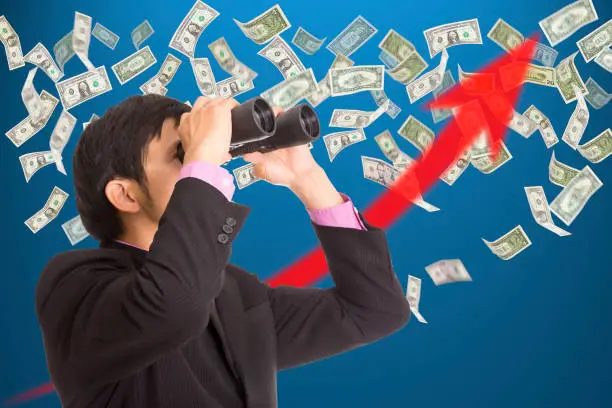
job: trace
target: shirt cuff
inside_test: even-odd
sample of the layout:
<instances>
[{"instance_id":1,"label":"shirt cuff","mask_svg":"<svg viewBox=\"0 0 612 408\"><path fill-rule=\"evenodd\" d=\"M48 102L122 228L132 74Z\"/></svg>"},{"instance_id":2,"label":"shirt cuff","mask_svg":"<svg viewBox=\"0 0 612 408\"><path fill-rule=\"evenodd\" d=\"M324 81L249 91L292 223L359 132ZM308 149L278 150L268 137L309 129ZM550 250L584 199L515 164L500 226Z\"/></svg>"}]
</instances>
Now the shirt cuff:
<instances>
[{"instance_id":1,"label":"shirt cuff","mask_svg":"<svg viewBox=\"0 0 612 408\"><path fill-rule=\"evenodd\" d=\"M178 180L188 177L193 177L208 183L219 190L230 202L235 191L234 178L229 171L221 167L205 161L199 161L197 162L192 162L182 167Z\"/></svg>"},{"instance_id":2,"label":"shirt cuff","mask_svg":"<svg viewBox=\"0 0 612 408\"><path fill-rule=\"evenodd\" d=\"M344 201L343 203L327 208L321 209L307 210L313 222L322 226L328 226L350 228L362 230L366 230L365 226L362 222L355 207L350 199L346 194L340 193Z\"/></svg>"}]
</instances>

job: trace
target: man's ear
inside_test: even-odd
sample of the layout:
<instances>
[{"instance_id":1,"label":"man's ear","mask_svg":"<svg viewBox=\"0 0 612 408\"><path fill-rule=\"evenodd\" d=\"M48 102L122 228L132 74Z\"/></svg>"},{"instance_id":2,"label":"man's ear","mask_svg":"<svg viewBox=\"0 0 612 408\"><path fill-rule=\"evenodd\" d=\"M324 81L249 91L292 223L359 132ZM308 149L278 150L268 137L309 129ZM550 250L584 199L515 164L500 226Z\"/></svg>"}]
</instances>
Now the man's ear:
<instances>
[{"instance_id":1,"label":"man's ear","mask_svg":"<svg viewBox=\"0 0 612 408\"><path fill-rule=\"evenodd\" d=\"M106 184L105 191L105 195L112 205L119 211L129 213L137 213L141 208L139 201L137 199L137 184L135 181L127 179L113 179Z\"/></svg>"}]
</instances>

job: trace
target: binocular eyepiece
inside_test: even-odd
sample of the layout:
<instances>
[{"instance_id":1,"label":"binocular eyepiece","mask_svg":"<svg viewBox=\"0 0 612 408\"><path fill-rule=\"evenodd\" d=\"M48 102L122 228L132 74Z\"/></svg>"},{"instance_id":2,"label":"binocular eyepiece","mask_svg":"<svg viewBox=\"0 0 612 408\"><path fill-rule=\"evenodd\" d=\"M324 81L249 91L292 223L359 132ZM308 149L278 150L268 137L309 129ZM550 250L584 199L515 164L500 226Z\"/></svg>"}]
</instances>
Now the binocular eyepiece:
<instances>
[{"instance_id":1,"label":"binocular eyepiece","mask_svg":"<svg viewBox=\"0 0 612 408\"><path fill-rule=\"evenodd\" d=\"M275 117L272 107L262 97L255 97L231 110L232 132L229 153L233 158L256 151L264 153L283 148L310 143L320 136L320 125L317 114L308 104L300 104ZM183 162L185 152L182 147L182 143L179 143L177 153L179 160Z\"/></svg>"}]
</instances>

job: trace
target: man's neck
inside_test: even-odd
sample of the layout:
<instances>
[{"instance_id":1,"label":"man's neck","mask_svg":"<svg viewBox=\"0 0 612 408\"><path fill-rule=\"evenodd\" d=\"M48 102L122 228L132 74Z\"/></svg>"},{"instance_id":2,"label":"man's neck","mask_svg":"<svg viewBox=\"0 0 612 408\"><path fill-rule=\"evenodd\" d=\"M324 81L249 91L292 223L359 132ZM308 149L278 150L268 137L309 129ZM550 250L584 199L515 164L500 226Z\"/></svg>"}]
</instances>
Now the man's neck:
<instances>
[{"instance_id":1,"label":"man's neck","mask_svg":"<svg viewBox=\"0 0 612 408\"><path fill-rule=\"evenodd\" d=\"M116 241L141 249L145 251L149 251L151 245L155 234L157 230L157 225L154 226L149 223L142 225L132 225L121 235L116 240Z\"/></svg>"}]
</instances>

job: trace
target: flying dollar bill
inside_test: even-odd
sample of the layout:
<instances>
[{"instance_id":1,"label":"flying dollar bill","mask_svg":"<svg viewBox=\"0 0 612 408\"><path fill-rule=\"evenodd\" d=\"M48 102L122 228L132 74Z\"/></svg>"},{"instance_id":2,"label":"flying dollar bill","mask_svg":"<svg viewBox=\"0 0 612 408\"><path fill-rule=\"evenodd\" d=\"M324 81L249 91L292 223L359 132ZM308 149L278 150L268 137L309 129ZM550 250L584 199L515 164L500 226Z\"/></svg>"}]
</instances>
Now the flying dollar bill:
<instances>
[{"instance_id":1,"label":"flying dollar bill","mask_svg":"<svg viewBox=\"0 0 612 408\"><path fill-rule=\"evenodd\" d=\"M551 46L555 46L569 37L581 28L597 20L598 16L593 4L591 0L578 0L566 6L549 16L539 22L540 26Z\"/></svg>"},{"instance_id":2,"label":"flying dollar bill","mask_svg":"<svg viewBox=\"0 0 612 408\"><path fill-rule=\"evenodd\" d=\"M36 67L30 70L22 88L21 94L23 102L28 112L29 116L32 120L37 121L41 119L43 112L43 104L40 96L33 85L33 81L38 68Z\"/></svg>"},{"instance_id":3,"label":"flying dollar bill","mask_svg":"<svg viewBox=\"0 0 612 408\"><path fill-rule=\"evenodd\" d=\"M330 87L332 96L337 96L348 95L369 90L380 90L384 89L384 77L385 69L383 65L364 65L362 66L355 66L344 68L336 68L330 70Z\"/></svg>"},{"instance_id":4,"label":"flying dollar bill","mask_svg":"<svg viewBox=\"0 0 612 408\"><path fill-rule=\"evenodd\" d=\"M47 123L59 101L58 99L44 90L39 94L43 105L43 112L41 117L39 120L35 120L29 116L23 120L7 132L6 135L15 146L19 147L42 129Z\"/></svg>"},{"instance_id":5,"label":"flying dollar bill","mask_svg":"<svg viewBox=\"0 0 612 408\"><path fill-rule=\"evenodd\" d=\"M581 155L592 163L599 163L612 154L612 133L609 127L590 141L578 146L578 150Z\"/></svg>"},{"instance_id":6,"label":"flying dollar bill","mask_svg":"<svg viewBox=\"0 0 612 408\"><path fill-rule=\"evenodd\" d=\"M601 52L612 45L612 18L577 42L578 49L584 58L586 62L590 62Z\"/></svg>"},{"instance_id":7,"label":"flying dollar bill","mask_svg":"<svg viewBox=\"0 0 612 408\"><path fill-rule=\"evenodd\" d=\"M433 131L412 115L411 114L401 126L398 133L412 144L419 150L422 152L428 148L433 142L435 135Z\"/></svg>"},{"instance_id":8,"label":"flying dollar bill","mask_svg":"<svg viewBox=\"0 0 612 408\"><path fill-rule=\"evenodd\" d=\"M139 75L158 62L148 45L113 65L111 68L121 85L122 85Z\"/></svg>"},{"instance_id":9,"label":"flying dollar bill","mask_svg":"<svg viewBox=\"0 0 612 408\"><path fill-rule=\"evenodd\" d=\"M277 3L276 5L249 21L245 23L243 23L235 19L234 21L246 36L259 45L263 44L269 41L273 38L291 27L291 25L281 8Z\"/></svg>"},{"instance_id":10,"label":"flying dollar bill","mask_svg":"<svg viewBox=\"0 0 612 408\"><path fill-rule=\"evenodd\" d=\"M612 73L612 50L611 48L607 48L600 52L594 60L594 62L609 72Z\"/></svg>"},{"instance_id":11,"label":"flying dollar bill","mask_svg":"<svg viewBox=\"0 0 612 408\"><path fill-rule=\"evenodd\" d=\"M136 27L131 33L131 37L134 47L138 50L143 43L154 34L154 30L148 20L145 20Z\"/></svg>"},{"instance_id":12,"label":"flying dollar bill","mask_svg":"<svg viewBox=\"0 0 612 408\"><path fill-rule=\"evenodd\" d=\"M49 52L44 46L43 44L39 42L29 52L25 55L24 60L35 65L45 72L55 83L64 76L64 73L62 72L54 61Z\"/></svg>"},{"instance_id":13,"label":"flying dollar bill","mask_svg":"<svg viewBox=\"0 0 612 408\"><path fill-rule=\"evenodd\" d=\"M254 173L254 163L249 163L233 170L233 173L237 183L239 189L242 189L260 180Z\"/></svg>"},{"instance_id":14,"label":"flying dollar bill","mask_svg":"<svg viewBox=\"0 0 612 408\"><path fill-rule=\"evenodd\" d=\"M339 34L325 47L336 56L340 54L348 57L358 49L373 36L377 33L378 30L364 18L360 14Z\"/></svg>"},{"instance_id":15,"label":"flying dollar bill","mask_svg":"<svg viewBox=\"0 0 612 408\"><path fill-rule=\"evenodd\" d=\"M523 251L532 244L529 238L521 226L519 225L498 239L492 242L482 239L483 241L492 252L502 260L507 260L511 259Z\"/></svg>"},{"instance_id":16,"label":"flying dollar bill","mask_svg":"<svg viewBox=\"0 0 612 408\"><path fill-rule=\"evenodd\" d=\"M460 259L449 259L447 260L440 260L425 267L426 271L436 286L456 282L467 282L472 281L472 279L464 265Z\"/></svg>"},{"instance_id":17,"label":"flying dollar bill","mask_svg":"<svg viewBox=\"0 0 612 408\"><path fill-rule=\"evenodd\" d=\"M402 36L396 31L391 28L378 46L382 50L388 55L392 56L395 60L399 61L403 61L416 51L416 49L413 44Z\"/></svg>"},{"instance_id":18,"label":"flying dollar bill","mask_svg":"<svg viewBox=\"0 0 612 408\"><path fill-rule=\"evenodd\" d=\"M69 78L57 83L56 86L64 109L68 110L84 102L92 99L102 94L112 90L112 86L108 77L105 67L97 67L95 72L88 71L79 75Z\"/></svg>"},{"instance_id":19,"label":"flying dollar bill","mask_svg":"<svg viewBox=\"0 0 612 408\"><path fill-rule=\"evenodd\" d=\"M72 133L77 121L77 119L67 111L63 110L50 137L50 148L55 157L56 166L59 172L66 175L66 171L62 159L62 153Z\"/></svg>"},{"instance_id":20,"label":"flying dollar bill","mask_svg":"<svg viewBox=\"0 0 612 408\"><path fill-rule=\"evenodd\" d=\"M558 53L555 49L538 42L534 42L534 41L530 39L526 39L525 41L530 43L534 43L534 54L533 59L538 62L545 66L553 67L557 57L558 57Z\"/></svg>"},{"instance_id":21,"label":"flying dollar bill","mask_svg":"<svg viewBox=\"0 0 612 408\"><path fill-rule=\"evenodd\" d=\"M72 48L77 56L89 71L94 72L95 68L89 59L88 55L91 38L92 18L84 14L75 11L74 27L72 33Z\"/></svg>"},{"instance_id":22,"label":"flying dollar bill","mask_svg":"<svg viewBox=\"0 0 612 408\"><path fill-rule=\"evenodd\" d=\"M561 162L557 160L555 156L555 152L553 150L549 164L549 179L552 183L563 187L567 186L572 179L579 173L579 170Z\"/></svg>"},{"instance_id":23,"label":"flying dollar bill","mask_svg":"<svg viewBox=\"0 0 612 408\"><path fill-rule=\"evenodd\" d=\"M375 103L380 107L389 100L388 105L386 112L391 118L395 119L401 112L401 108L396 104L390 100L383 89L379 90L375 90L369 91L374 99Z\"/></svg>"},{"instance_id":24,"label":"flying dollar bill","mask_svg":"<svg viewBox=\"0 0 612 408\"><path fill-rule=\"evenodd\" d=\"M572 149L576 150L581 139L588 124L590 114L584 96L577 87L573 84L574 92L577 96L577 101L575 109L570 118L561 139L568 144Z\"/></svg>"},{"instance_id":25,"label":"flying dollar bill","mask_svg":"<svg viewBox=\"0 0 612 408\"><path fill-rule=\"evenodd\" d=\"M374 111L349 110L343 109L336 109L332 112L332 116L330 120L329 126L332 127L359 128L364 128L370 125L385 112L388 106L388 99L384 104Z\"/></svg>"},{"instance_id":26,"label":"flying dollar bill","mask_svg":"<svg viewBox=\"0 0 612 408\"><path fill-rule=\"evenodd\" d=\"M405 59L397 64L391 69L386 72L395 80L404 85L406 85L410 83L429 66L418 52L414 52Z\"/></svg>"},{"instance_id":27,"label":"flying dollar bill","mask_svg":"<svg viewBox=\"0 0 612 408\"><path fill-rule=\"evenodd\" d=\"M379 47L382 51L380 58L389 68L387 72L393 79L405 85L409 83L426 69L428 65L417 51L413 44L394 30L392 28L383 39L379 45Z\"/></svg>"},{"instance_id":28,"label":"flying dollar bill","mask_svg":"<svg viewBox=\"0 0 612 408\"><path fill-rule=\"evenodd\" d=\"M202 2L198 0L194 4L182 21L170 41L169 47L174 49L188 57L193 58L196 45L204 29L214 20L219 16L219 12Z\"/></svg>"},{"instance_id":29,"label":"flying dollar bill","mask_svg":"<svg viewBox=\"0 0 612 408\"><path fill-rule=\"evenodd\" d=\"M474 19L450 23L434 27L424 31L423 33L425 37L431 58L446 49L453 46L467 44L482 44L482 39L479 26L478 19Z\"/></svg>"},{"instance_id":30,"label":"flying dollar bill","mask_svg":"<svg viewBox=\"0 0 612 408\"><path fill-rule=\"evenodd\" d=\"M503 142L502 141L500 150L496 158L492 159L489 154L478 157L475 158L472 152L471 163L473 166L484 174L490 174L499 169L503 165L512 159L513 157Z\"/></svg>"},{"instance_id":31,"label":"flying dollar bill","mask_svg":"<svg viewBox=\"0 0 612 408\"><path fill-rule=\"evenodd\" d=\"M538 129L544 141L547 148L550 148L559 142L558 137L549 119L538 109L532 104L522 115L534 122L538 125Z\"/></svg>"},{"instance_id":32,"label":"flying dollar bill","mask_svg":"<svg viewBox=\"0 0 612 408\"><path fill-rule=\"evenodd\" d=\"M560 62L555 69L556 86L566 104L574 101L577 97L574 91L573 85L577 86L583 94L586 94L588 91L575 65L575 61L574 61L577 51Z\"/></svg>"},{"instance_id":33,"label":"flying dollar bill","mask_svg":"<svg viewBox=\"0 0 612 408\"><path fill-rule=\"evenodd\" d=\"M486 36L506 51L509 51L523 43L524 39L523 35L517 30L501 18L498 19Z\"/></svg>"},{"instance_id":34,"label":"flying dollar bill","mask_svg":"<svg viewBox=\"0 0 612 408\"><path fill-rule=\"evenodd\" d=\"M415 161L400 149L395 140L389 131L385 130L376 136L374 138L377 144L387 159L388 159L392 162L394 167L398 168L400 170L404 170L406 166L410 165Z\"/></svg>"},{"instance_id":35,"label":"flying dollar bill","mask_svg":"<svg viewBox=\"0 0 612 408\"><path fill-rule=\"evenodd\" d=\"M333 133L323 136L323 140L331 163L337 155L348 146L352 145L365 140L366 138L363 129L356 129Z\"/></svg>"},{"instance_id":36,"label":"flying dollar bill","mask_svg":"<svg viewBox=\"0 0 612 408\"><path fill-rule=\"evenodd\" d=\"M275 37L258 52L258 54L273 63L281 73L285 79L292 77L294 77L300 73L306 71L305 67L288 43L279 36Z\"/></svg>"},{"instance_id":37,"label":"flying dollar bill","mask_svg":"<svg viewBox=\"0 0 612 408\"><path fill-rule=\"evenodd\" d=\"M583 209L588 201L594 194L598 190L604 185L601 181L591 169L588 164L570 181L550 204L550 210L567 225L569 226Z\"/></svg>"},{"instance_id":38,"label":"flying dollar bill","mask_svg":"<svg viewBox=\"0 0 612 408\"><path fill-rule=\"evenodd\" d=\"M525 138L529 138L538 128L537 123L533 121L521 114L515 111L513 111L508 127L518 133Z\"/></svg>"},{"instance_id":39,"label":"flying dollar bill","mask_svg":"<svg viewBox=\"0 0 612 408\"><path fill-rule=\"evenodd\" d=\"M64 231L72 246L77 244L82 241L90 235L85 228L82 222L80 215L78 215L61 225Z\"/></svg>"},{"instance_id":40,"label":"flying dollar bill","mask_svg":"<svg viewBox=\"0 0 612 408\"><path fill-rule=\"evenodd\" d=\"M168 54L163 62L161 67L156 75L146 82L139 88L143 94L153 93L157 93L158 90L166 87L174 77L182 61L173 55L169 53Z\"/></svg>"},{"instance_id":41,"label":"flying dollar bill","mask_svg":"<svg viewBox=\"0 0 612 408\"><path fill-rule=\"evenodd\" d=\"M326 75L318 84L318 91L315 91L305 99L314 107L318 106L321 103L331 95L331 90L329 80L329 70ZM349 58L339 54L335 58L331 65L330 69L341 68L349 67L354 65L354 61Z\"/></svg>"},{"instance_id":42,"label":"flying dollar bill","mask_svg":"<svg viewBox=\"0 0 612 408\"><path fill-rule=\"evenodd\" d=\"M426 319L420 314L419 310L419 306L421 294L421 279L410 275L409 274L408 279L406 297L408 301L410 309L412 313L417 319L421 323L428 323Z\"/></svg>"},{"instance_id":43,"label":"flying dollar bill","mask_svg":"<svg viewBox=\"0 0 612 408\"><path fill-rule=\"evenodd\" d=\"M42 209L38 211L24 222L34 235L57 217L64 204L69 196L70 195L57 187L54 187L48 199Z\"/></svg>"},{"instance_id":44,"label":"flying dollar bill","mask_svg":"<svg viewBox=\"0 0 612 408\"><path fill-rule=\"evenodd\" d=\"M422 75L411 82L406 86L406 90L409 97L410 103L413 103L425 96L441 85L443 80L448 58L447 50L443 48L439 66Z\"/></svg>"},{"instance_id":45,"label":"flying dollar bill","mask_svg":"<svg viewBox=\"0 0 612 408\"><path fill-rule=\"evenodd\" d=\"M432 92L435 99L441 94L445 92L456 84L456 82L450 70L446 70L441 84L436 88ZM432 108L431 110L433 121L434 123L438 123L447 119L452 116L452 109L436 109Z\"/></svg>"},{"instance_id":46,"label":"flying dollar bill","mask_svg":"<svg viewBox=\"0 0 612 408\"><path fill-rule=\"evenodd\" d=\"M53 49L55 60L59 67L61 71L64 71L64 67L67 61L71 59L75 55L74 51L72 47L72 30L63 37L54 45Z\"/></svg>"},{"instance_id":47,"label":"flying dollar bill","mask_svg":"<svg viewBox=\"0 0 612 408\"><path fill-rule=\"evenodd\" d=\"M51 151L41 151L39 152L34 152L25 154L20 156L19 158L22 169L27 183L37 171L50 164L55 162L55 154Z\"/></svg>"},{"instance_id":48,"label":"flying dollar bill","mask_svg":"<svg viewBox=\"0 0 612 408\"><path fill-rule=\"evenodd\" d=\"M120 37L101 24L97 22L94 27L92 31L92 35L98 40L112 50L114 50L120 38Z\"/></svg>"},{"instance_id":49,"label":"flying dollar bill","mask_svg":"<svg viewBox=\"0 0 612 408\"><path fill-rule=\"evenodd\" d=\"M301 50L307 54L312 55L318 51L327 38L319 39L314 36L301 27L299 27L292 39L292 43Z\"/></svg>"},{"instance_id":50,"label":"flying dollar bill","mask_svg":"<svg viewBox=\"0 0 612 408\"><path fill-rule=\"evenodd\" d=\"M452 186L456 181L463 173L469 165L471 160L471 150L469 149L464 151L458 159L440 176L440 179L450 186Z\"/></svg>"},{"instance_id":51,"label":"flying dollar bill","mask_svg":"<svg viewBox=\"0 0 612 408\"><path fill-rule=\"evenodd\" d=\"M609 103L612 98L612 94L607 93L596 81L589 77L585 85L588 93L585 97L586 101L595 109L600 109Z\"/></svg>"},{"instance_id":52,"label":"flying dollar bill","mask_svg":"<svg viewBox=\"0 0 612 408\"><path fill-rule=\"evenodd\" d=\"M209 97L217 97L217 87L214 75L211 67L208 58L196 58L190 60L196 81L199 89L202 95Z\"/></svg>"},{"instance_id":53,"label":"flying dollar bill","mask_svg":"<svg viewBox=\"0 0 612 408\"><path fill-rule=\"evenodd\" d=\"M381 51L381 52L378 57L380 61L384 63L384 64L388 69L392 69L396 67L400 62L391 55L385 51Z\"/></svg>"},{"instance_id":54,"label":"flying dollar bill","mask_svg":"<svg viewBox=\"0 0 612 408\"><path fill-rule=\"evenodd\" d=\"M544 191L541 186L529 186L524 187L527 197L531 212L535 220L538 224L559 236L569 236L571 233L555 225L550 212L547 199Z\"/></svg>"},{"instance_id":55,"label":"flying dollar bill","mask_svg":"<svg viewBox=\"0 0 612 408\"><path fill-rule=\"evenodd\" d=\"M0 40L3 44L8 63L9 70L13 70L24 66L25 64L19 37L4 15L0 15Z\"/></svg>"},{"instance_id":56,"label":"flying dollar bill","mask_svg":"<svg viewBox=\"0 0 612 408\"><path fill-rule=\"evenodd\" d=\"M240 61L239 61L230 48L224 37L222 37L212 42L208 47L219 64L221 68L234 77L240 78L247 82L251 81L259 75Z\"/></svg>"},{"instance_id":57,"label":"flying dollar bill","mask_svg":"<svg viewBox=\"0 0 612 408\"><path fill-rule=\"evenodd\" d=\"M254 89L254 85L252 81L247 81L234 77L232 77L227 79L217 82L217 95L222 98L233 98L236 96Z\"/></svg>"},{"instance_id":58,"label":"flying dollar bill","mask_svg":"<svg viewBox=\"0 0 612 408\"><path fill-rule=\"evenodd\" d=\"M296 105L299 101L318 89L316 80L312 68L309 69L274 86L261 94L261 97L267 101L272 106L280 106L284 111Z\"/></svg>"}]
</instances>

